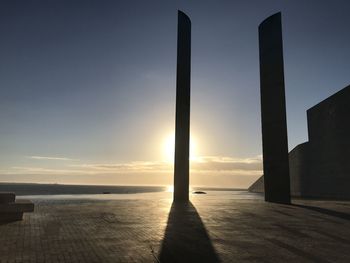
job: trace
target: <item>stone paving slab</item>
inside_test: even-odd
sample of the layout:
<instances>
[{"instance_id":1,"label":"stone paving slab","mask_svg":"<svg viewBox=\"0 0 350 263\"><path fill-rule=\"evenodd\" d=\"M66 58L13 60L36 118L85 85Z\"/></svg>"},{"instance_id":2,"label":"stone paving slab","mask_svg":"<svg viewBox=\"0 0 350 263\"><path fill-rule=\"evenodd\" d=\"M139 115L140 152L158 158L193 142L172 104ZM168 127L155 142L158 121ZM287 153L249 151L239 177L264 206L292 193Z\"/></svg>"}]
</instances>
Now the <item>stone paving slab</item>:
<instances>
[{"instance_id":1,"label":"stone paving slab","mask_svg":"<svg viewBox=\"0 0 350 263\"><path fill-rule=\"evenodd\" d=\"M190 204L186 206L172 205L171 200L167 198L104 201L100 200L35 200L35 213L24 215L23 221L4 224L0 224L0 262L153 262L350 262L350 202L326 201L294 201L295 205L290 206L277 204L266 203L261 200L239 200L202 195L193 197Z\"/></svg>"}]
</instances>

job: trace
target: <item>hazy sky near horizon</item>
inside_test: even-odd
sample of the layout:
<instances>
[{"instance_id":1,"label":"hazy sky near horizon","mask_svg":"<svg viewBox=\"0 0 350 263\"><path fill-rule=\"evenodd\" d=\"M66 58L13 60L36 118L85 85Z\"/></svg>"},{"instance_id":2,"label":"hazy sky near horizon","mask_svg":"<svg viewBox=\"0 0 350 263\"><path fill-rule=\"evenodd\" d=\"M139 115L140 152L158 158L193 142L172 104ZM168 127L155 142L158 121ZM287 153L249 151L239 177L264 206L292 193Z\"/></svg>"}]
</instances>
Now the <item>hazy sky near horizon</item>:
<instances>
[{"instance_id":1,"label":"hazy sky near horizon","mask_svg":"<svg viewBox=\"0 0 350 263\"><path fill-rule=\"evenodd\" d=\"M278 11L282 11L289 150L307 140L306 110L349 84L350 66L349 1L296 0L178 1L151 0L147 1L132 1L70 0L22 1L0 1L0 120L0 181L117 184L172 184L172 168L169 159L169 139L174 132L177 14L178 8L188 14L192 22L191 132L195 145L192 167L192 184L218 186L246 187L261 174L261 142L258 43L258 26L264 19Z\"/></svg>"}]
</instances>

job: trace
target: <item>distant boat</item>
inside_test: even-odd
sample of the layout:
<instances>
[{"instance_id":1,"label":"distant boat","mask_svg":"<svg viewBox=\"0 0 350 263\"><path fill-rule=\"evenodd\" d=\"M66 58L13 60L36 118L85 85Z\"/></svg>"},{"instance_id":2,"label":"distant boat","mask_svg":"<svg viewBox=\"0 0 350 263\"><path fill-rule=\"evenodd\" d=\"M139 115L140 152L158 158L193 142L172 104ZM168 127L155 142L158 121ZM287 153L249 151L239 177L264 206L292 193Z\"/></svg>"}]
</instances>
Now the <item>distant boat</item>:
<instances>
[{"instance_id":1,"label":"distant boat","mask_svg":"<svg viewBox=\"0 0 350 263\"><path fill-rule=\"evenodd\" d=\"M191 193L195 194L208 194L206 192L202 191L195 191Z\"/></svg>"},{"instance_id":2,"label":"distant boat","mask_svg":"<svg viewBox=\"0 0 350 263\"><path fill-rule=\"evenodd\" d=\"M110 194L112 193L108 191L104 191L106 192L103 192L103 194Z\"/></svg>"}]
</instances>

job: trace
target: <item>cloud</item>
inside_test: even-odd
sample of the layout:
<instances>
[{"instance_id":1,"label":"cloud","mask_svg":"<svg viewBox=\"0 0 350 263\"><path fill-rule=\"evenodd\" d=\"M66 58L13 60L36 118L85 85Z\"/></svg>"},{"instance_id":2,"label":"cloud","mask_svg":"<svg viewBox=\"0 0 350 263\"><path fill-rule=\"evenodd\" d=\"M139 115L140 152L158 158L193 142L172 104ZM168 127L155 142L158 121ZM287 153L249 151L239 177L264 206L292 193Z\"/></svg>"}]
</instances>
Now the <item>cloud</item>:
<instances>
[{"instance_id":1,"label":"cloud","mask_svg":"<svg viewBox=\"0 0 350 263\"><path fill-rule=\"evenodd\" d=\"M49 160L66 161L78 161L77 159L73 159L64 157L57 157L41 156L28 156L26 157L30 159L41 160Z\"/></svg>"},{"instance_id":2,"label":"cloud","mask_svg":"<svg viewBox=\"0 0 350 263\"><path fill-rule=\"evenodd\" d=\"M191 161L191 172L207 172L216 173L220 172L246 174L262 174L262 160L261 156L258 156L250 158L238 158L215 156L205 156L203 157L198 157ZM104 164L103 163L95 164L81 164L69 165L71 167L89 170L104 173L108 173L112 172L117 173L124 172L122 173L133 172L173 172L173 164L166 162L130 162L128 163Z\"/></svg>"},{"instance_id":3,"label":"cloud","mask_svg":"<svg viewBox=\"0 0 350 263\"><path fill-rule=\"evenodd\" d=\"M126 173L127 172L168 172L172 171L172 169L173 165L169 163L165 162L149 162L140 161L136 162L121 163L109 164L105 164L101 163L97 164L82 164L70 165L70 167L90 170L97 171L99 171L103 173L110 172L116 172L114 173L122 172Z\"/></svg>"},{"instance_id":4,"label":"cloud","mask_svg":"<svg viewBox=\"0 0 350 263\"><path fill-rule=\"evenodd\" d=\"M67 169L62 169L48 168L38 167L18 166L13 166L15 167L11 167L11 171L6 172L6 174L44 174L48 175L53 174L51 175L60 174L80 174L83 172L79 170Z\"/></svg>"},{"instance_id":5,"label":"cloud","mask_svg":"<svg viewBox=\"0 0 350 263\"><path fill-rule=\"evenodd\" d=\"M149 185L153 184L162 185L173 184L173 164L168 162L156 161L145 161L114 163L82 163L81 161L72 163L60 161L69 161L74 159L57 157L32 156L28 157L34 161L30 164L24 165L18 165L6 168L0 166L0 175L2 181L15 182L15 181L22 182L70 183L79 184L83 183L98 184L122 184L126 185L137 184ZM191 160L191 185L206 186L248 188L262 173L262 158L259 156L248 158L236 158L221 156L202 156ZM34 160L53 160L40 162Z\"/></svg>"},{"instance_id":6,"label":"cloud","mask_svg":"<svg viewBox=\"0 0 350 263\"><path fill-rule=\"evenodd\" d=\"M63 174L67 175L84 174L94 175L103 174L132 174L159 173L165 173L169 174L173 173L173 164L171 163L158 161L136 161L138 162L115 163L88 163L64 165L57 168L48 167L26 166L15 166L6 172L8 174L48 174ZM191 161L190 167L191 169L191 173L203 173L215 175L219 174L236 175L258 175L262 174L262 160L261 156L258 156L250 158L236 158L220 156L205 156L201 157L198 157ZM75 159L55 157L31 156L30 159L45 160L71 161Z\"/></svg>"},{"instance_id":7,"label":"cloud","mask_svg":"<svg viewBox=\"0 0 350 263\"><path fill-rule=\"evenodd\" d=\"M230 157L210 156L200 157L191 163L191 170L196 171L201 171L232 172L236 171L257 172L261 173L262 167L262 161L261 156L250 158L234 158Z\"/></svg>"}]
</instances>

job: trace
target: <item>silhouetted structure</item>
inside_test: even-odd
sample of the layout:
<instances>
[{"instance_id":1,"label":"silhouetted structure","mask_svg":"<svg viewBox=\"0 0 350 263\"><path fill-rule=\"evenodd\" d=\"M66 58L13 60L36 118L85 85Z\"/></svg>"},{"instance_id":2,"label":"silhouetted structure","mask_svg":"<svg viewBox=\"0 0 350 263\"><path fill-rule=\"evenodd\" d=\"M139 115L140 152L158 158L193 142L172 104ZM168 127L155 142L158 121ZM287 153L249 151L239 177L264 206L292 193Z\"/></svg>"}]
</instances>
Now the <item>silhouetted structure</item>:
<instances>
[{"instance_id":1,"label":"silhouetted structure","mask_svg":"<svg viewBox=\"0 0 350 263\"><path fill-rule=\"evenodd\" d=\"M262 125L263 161L264 171L265 195L265 200L271 202L286 203L290 203L290 186L289 175L288 152L287 127L286 120L285 92L284 81L283 53L281 19L281 14L278 13L271 16L262 22L259 27L259 42L260 64L261 111Z\"/></svg>"},{"instance_id":2,"label":"silhouetted structure","mask_svg":"<svg viewBox=\"0 0 350 263\"><path fill-rule=\"evenodd\" d=\"M11 192L0 192L0 223L3 222L9 222L13 221L22 220L24 211L25 212L33 212L34 210L34 205L31 201L27 200L16 200L16 196L15 193Z\"/></svg>"},{"instance_id":3,"label":"silhouetted structure","mask_svg":"<svg viewBox=\"0 0 350 263\"><path fill-rule=\"evenodd\" d=\"M309 141L299 145L292 150L289 155L291 166L290 170L291 174L291 190L297 195L307 197L340 198L350 199L350 161L349 163L350 152L350 85L309 109L307 111L308 131Z\"/></svg>"},{"instance_id":4,"label":"silhouetted structure","mask_svg":"<svg viewBox=\"0 0 350 263\"><path fill-rule=\"evenodd\" d=\"M289 154L291 192L292 196L300 197L321 198L350 199L350 164L349 160L350 152L350 124L349 120L350 110L350 86L347 87L307 110L307 114L309 141L298 145ZM261 177L248 189L253 192L263 192L263 177Z\"/></svg>"},{"instance_id":5,"label":"silhouetted structure","mask_svg":"<svg viewBox=\"0 0 350 263\"><path fill-rule=\"evenodd\" d=\"M190 125L190 78L191 56L191 22L187 15L180 11L178 11L178 27L177 60L176 104L176 116L175 139L175 155L174 178L174 201L181 202L187 202L189 198L189 159Z\"/></svg>"}]
</instances>

